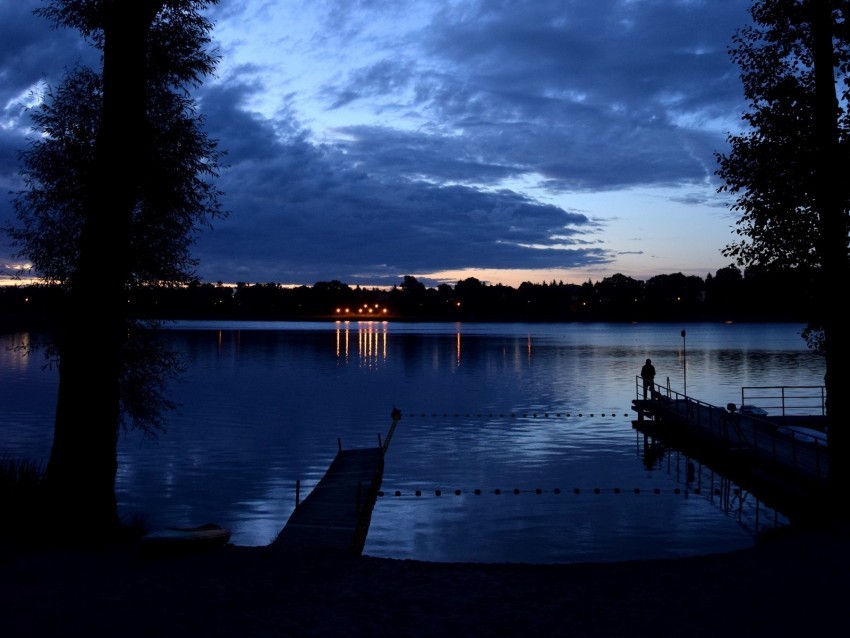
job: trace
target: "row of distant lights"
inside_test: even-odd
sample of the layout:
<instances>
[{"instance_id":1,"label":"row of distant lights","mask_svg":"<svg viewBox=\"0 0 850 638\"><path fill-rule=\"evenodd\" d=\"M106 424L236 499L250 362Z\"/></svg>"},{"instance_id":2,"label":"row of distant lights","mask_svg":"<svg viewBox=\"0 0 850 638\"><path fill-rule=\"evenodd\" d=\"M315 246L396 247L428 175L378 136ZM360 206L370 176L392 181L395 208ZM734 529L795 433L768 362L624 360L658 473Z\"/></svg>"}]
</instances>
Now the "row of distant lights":
<instances>
[{"instance_id":1,"label":"row of distant lights","mask_svg":"<svg viewBox=\"0 0 850 638\"><path fill-rule=\"evenodd\" d=\"M377 303L372 305L368 304L364 304L358 308L353 312L350 307L336 307L336 314L341 314L348 315L352 314L375 315L388 314L388 307L382 307ZM459 301L454 303L457 307L461 307L461 303Z\"/></svg>"},{"instance_id":2,"label":"row of distant lights","mask_svg":"<svg viewBox=\"0 0 850 638\"><path fill-rule=\"evenodd\" d=\"M356 314L372 315L388 314L388 308L384 307L383 308L378 304L371 305L367 304L363 304L362 306L356 309ZM338 306L336 309L336 314L352 314L352 310L348 307L343 308Z\"/></svg>"}]
</instances>

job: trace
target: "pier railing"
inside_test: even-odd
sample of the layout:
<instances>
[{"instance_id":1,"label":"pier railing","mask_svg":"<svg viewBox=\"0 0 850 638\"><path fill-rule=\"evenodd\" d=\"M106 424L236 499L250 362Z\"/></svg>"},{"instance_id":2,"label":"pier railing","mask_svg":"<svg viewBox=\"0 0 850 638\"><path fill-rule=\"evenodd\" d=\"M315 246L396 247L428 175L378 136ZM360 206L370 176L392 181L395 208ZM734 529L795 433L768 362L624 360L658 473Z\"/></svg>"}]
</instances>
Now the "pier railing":
<instances>
[{"instance_id":1,"label":"pier railing","mask_svg":"<svg viewBox=\"0 0 850 638\"><path fill-rule=\"evenodd\" d=\"M828 477L827 437L823 431L813 427L825 418L819 409L813 414L802 415L799 409L803 404L798 400L805 395L796 391L820 389L816 386L806 386L775 388L747 388L763 392L773 392L769 396L785 399L785 409L780 415L773 415L770 410L779 409L772 404L758 405L768 412L765 416L718 407L687 396L668 387L653 384L646 401L636 401L643 404L642 409L666 421L687 427L693 433L709 436L727 449L748 450L756 457L799 476L824 482ZM756 394L743 392L742 396L752 401ZM636 382L642 394L642 384L638 378Z\"/></svg>"},{"instance_id":2,"label":"pier railing","mask_svg":"<svg viewBox=\"0 0 850 638\"><path fill-rule=\"evenodd\" d=\"M668 386L653 384L647 397L656 403L665 411L687 421L690 424L711 435L720 439L728 446L743 446L747 445L746 437L740 430L728 411L723 408L695 399L672 389Z\"/></svg>"},{"instance_id":3,"label":"pier railing","mask_svg":"<svg viewBox=\"0 0 850 638\"><path fill-rule=\"evenodd\" d=\"M755 405L771 414L778 413L782 416L797 415L826 415L826 395L825 386L744 386L741 391L741 405Z\"/></svg>"}]
</instances>

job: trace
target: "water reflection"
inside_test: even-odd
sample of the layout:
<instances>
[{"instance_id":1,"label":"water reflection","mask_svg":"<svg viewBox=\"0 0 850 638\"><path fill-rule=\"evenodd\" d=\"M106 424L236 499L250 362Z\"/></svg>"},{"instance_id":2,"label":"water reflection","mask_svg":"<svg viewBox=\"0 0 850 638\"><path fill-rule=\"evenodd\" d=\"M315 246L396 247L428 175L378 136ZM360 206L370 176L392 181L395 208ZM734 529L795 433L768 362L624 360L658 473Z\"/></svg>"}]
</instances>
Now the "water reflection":
<instances>
[{"instance_id":1,"label":"water reflection","mask_svg":"<svg viewBox=\"0 0 850 638\"><path fill-rule=\"evenodd\" d=\"M360 367L371 368L387 360L388 354L388 322L361 321L356 323L357 363ZM346 364L350 362L351 323L347 321L336 321L336 329L335 354L340 363Z\"/></svg>"},{"instance_id":2,"label":"water reflection","mask_svg":"<svg viewBox=\"0 0 850 638\"><path fill-rule=\"evenodd\" d=\"M335 352L338 359L344 363L349 363L351 354L350 347L353 330L356 334L357 352L357 364L363 367L369 368L386 361L389 355L390 339L389 322L359 321L353 325L348 321L336 321L336 331ZM463 347L463 334L458 325L454 335L454 363L456 367L460 367L462 363ZM526 346L527 354L527 361L531 362L532 337L528 337ZM439 353L434 353L437 358L435 362L439 367ZM507 354L503 348L503 356Z\"/></svg>"},{"instance_id":3,"label":"water reflection","mask_svg":"<svg viewBox=\"0 0 850 638\"><path fill-rule=\"evenodd\" d=\"M399 335L390 329L390 323L386 321L358 321L353 323L349 321L335 321L335 355L340 362L349 363L351 355L350 344L355 339L357 346L356 363L366 369L387 361L392 336L399 341ZM509 362L514 367L525 366L532 363L534 352L534 341L531 335L527 335L523 340L512 338L501 347L501 359L504 366ZM468 352L464 350L464 334L460 325L456 323L454 333L454 367L461 367L465 355L475 356L479 351L470 344ZM468 335L467 343L476 338ZM440 354L435 352L437 366ZM400 352L393 356L403 356Z\"/></svg>"},{"instance_id":4,"label":"water reflection","mask_svg":"<svg viewBox=\"0 0 850 638\"><path fill-rule=\"evenodd\" d=\"M730 485L718 486L729 498L714 497L715 481L697 461L690 481L682 456L670 449L635 441L630 406L640 365L648 356L676 389L682 380L679 327L664 325L517 325L403 324L352 321L315 324L182 323L162 335L186 360L189 374L171 390L181 409L167 419L168 432L156 441L121 435L117 495L123 514L142 513L150 525L219 522L233 529L233 542L242 545L267 544L293 511L296 481L306 490L317 483L335 455L339 439L345 447L371 447L387 430L393 405L404 411L386 458L384 489L390 495L377 502L365 551L374 555L431 560L520 560L532 562L602 560L684 555L744 546L753 541L747 519L752 497ZM687 380L689 393L717 406L739 401L741 385L820 384L823 360L807 351L795 325L714 326L688 325ZM55 371L41 371L40 360L23 361L4 347L0 353L0 399L4 408L0 453L46 460L50 448L56 387Z\"/></svg>"}]
</instances>

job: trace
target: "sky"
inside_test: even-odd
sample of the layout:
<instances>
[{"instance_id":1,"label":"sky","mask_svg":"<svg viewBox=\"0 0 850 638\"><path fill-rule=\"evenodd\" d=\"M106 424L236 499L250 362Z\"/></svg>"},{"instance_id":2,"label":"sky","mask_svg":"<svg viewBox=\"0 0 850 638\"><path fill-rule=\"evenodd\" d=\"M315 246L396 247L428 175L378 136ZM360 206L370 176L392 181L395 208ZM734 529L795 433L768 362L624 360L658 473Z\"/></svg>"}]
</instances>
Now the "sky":
<instances>
[{"instance_id":1,"label":"sky","mask_svg":"<svg viewBox=\"0 0 850 638\"><path fill-rule=\"evenodd\" d=\"M216 73L193 93L209 134L227 154L218 184L227 216L201 232L193 249L201 282L305 284L334 280L360 287L393 286L410 274L430 287L473 277L490 284L598 281L618 273L640 280L672 272L705 277L732 263L721 250L737 239L732 200L718 189L716 154L728 151L728 135L742 132L746 107L738 70L728 55L734 33L749 22L749 0L254 0L225 0L209 10L214 45L221 57ZM10 194L21 189L19 154L36 135L27 108L36 105L46 86L58 86L65 71L80 63L98 65L98 55L70 29L59 29L31 13L41 0L0 2L0 227L16 222ZM23 265L4 234L0 238L0 278Z\"/></svg>"}]
</instances>

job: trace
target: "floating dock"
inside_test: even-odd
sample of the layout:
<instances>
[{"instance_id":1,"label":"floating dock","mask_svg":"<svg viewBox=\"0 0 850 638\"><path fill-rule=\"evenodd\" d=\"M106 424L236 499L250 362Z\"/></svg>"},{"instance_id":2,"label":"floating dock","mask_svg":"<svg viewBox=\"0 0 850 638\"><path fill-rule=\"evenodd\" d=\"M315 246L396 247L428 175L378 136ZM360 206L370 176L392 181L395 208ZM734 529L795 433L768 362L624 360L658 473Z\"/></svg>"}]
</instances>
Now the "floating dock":
<instances>
[{"instance_id":1,"label":"floating dock","mask_svg":"<svg viewBox=\"0 0 850 638\"><path fill-rule=\"evenodd\" d=\"M295 509L285 525L271 545L275 547L324 550L360 554L364 546L374 506L382 481L385 455L396 426L402 413L394 408L392 415L392 424L385 440L373 448L343 450L341 444L336 456L323 477L302 503L297 500Z\"/></svg>"}]
</instances>

